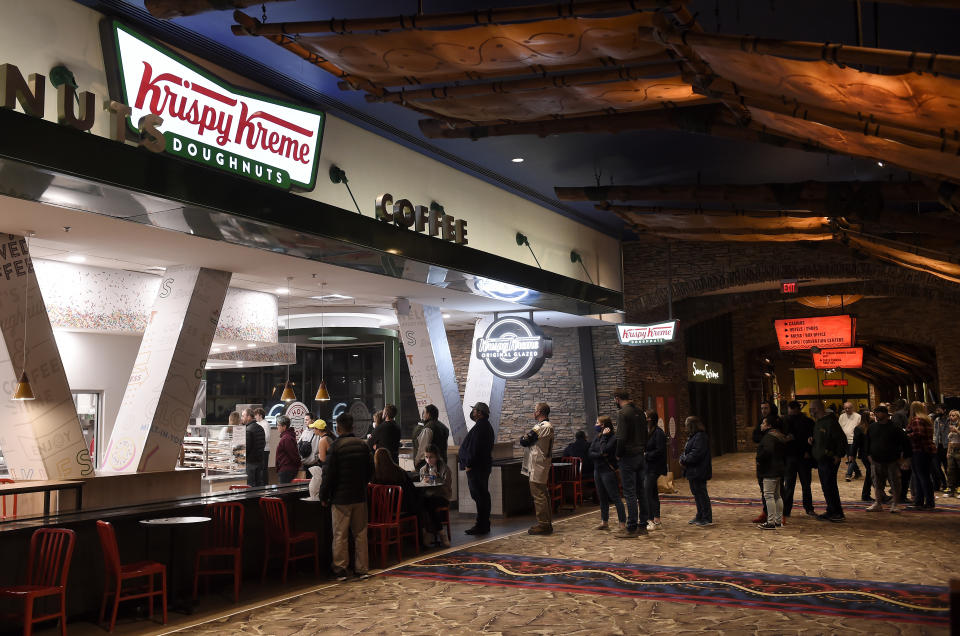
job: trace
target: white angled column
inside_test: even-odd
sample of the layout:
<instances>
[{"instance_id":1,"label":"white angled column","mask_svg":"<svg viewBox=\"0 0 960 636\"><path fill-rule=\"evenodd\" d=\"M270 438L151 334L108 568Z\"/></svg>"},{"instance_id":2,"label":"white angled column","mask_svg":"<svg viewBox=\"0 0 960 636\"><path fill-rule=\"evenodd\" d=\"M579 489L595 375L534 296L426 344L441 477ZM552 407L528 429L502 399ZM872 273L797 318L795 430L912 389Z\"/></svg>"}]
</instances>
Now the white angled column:
<instances>
[{"instance_id":1,"label":"white angled column","mask_svg":"<svg viewBox=\"0 0 960 636\"><path fill-rule=\"evenodd\" d=\"M419 410L431 403L438 407L440 421L448 425L453 443L459 445L467 432L451 355L440 308L410 303L408 307L405 302L398 302L397 315L405 355Z\"/></svg>"},{"instance_id":2,"label":"white angled column","mask_svg":"<svg viewBox=\"0 0 960 636\"><path fill-rule=\"evenodd\" d=\"M487 366L476 354L476 343L484 334L494 320L492 315L485 315L477 321L471 343L469 363L463 403L464 415L468 418L473 405L477 402L485 402L490 408L490 424L498 434L505 387L505 379L495 375L489 370Z\"/></svg>"},{"instance_id":3,"label":"white angled column","mask_svg":"<svg viewBox=\"0 0 960 636\"><path fill-rule=\"evenodd\" d=\"M145 472L168 471L175 468L209 350L211 346L231 276L229 272L197 267L180 266L167 269L161 282L120 409L107 447L103 469L109 472Z\"/></svg>"},{"instance_id":4,"label":"white angled column","mask_svg":"<svg viewBox=\"0 0 960 636\"><path fill-rule=\"evenodd\" d=\"M94 473L66 376L31 260L27 252L24 237L16 235L0 235L0 327L3 337L0 347L0 445L11 476L18 480L91 478ZM36 399L28 401L11 400L20 372L25 369ZM24 368L24 340L26 336L26 364Z\"/></svg>"}]
</instances>

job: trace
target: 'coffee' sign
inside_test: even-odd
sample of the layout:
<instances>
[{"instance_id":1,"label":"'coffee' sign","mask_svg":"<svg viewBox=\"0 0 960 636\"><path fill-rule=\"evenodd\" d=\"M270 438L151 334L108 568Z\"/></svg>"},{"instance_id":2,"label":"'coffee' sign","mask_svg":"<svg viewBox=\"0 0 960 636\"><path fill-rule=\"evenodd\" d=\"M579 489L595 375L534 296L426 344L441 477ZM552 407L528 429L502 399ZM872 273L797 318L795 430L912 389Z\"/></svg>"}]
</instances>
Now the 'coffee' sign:
<instances>
[{"instance_id":1,"label":"'coffee' sign","mask_svg":"<svg viewBox=\"0 0 960 636\"><path fill-rule=\"evenodd\" d=\"M507 379L519 379L531 377L541 368L545 359L552 356L552 339L545 336L536 324L529 320L512 316L498 319L489 326L483 337L476 340L476 356L483 361L489 370L496 376Z\"/></svg>"},{"instance_id":2,"label":"'coffee' sign","mask_svg":"<svg viewBox=\"0 0 960 636\"><path fill-rule=\"evenodd\" d=\"M693 382L716 384L723 384L723 366L719 363L695 358L687 357L688 381Z\"/></svg>"},{"instance_id":3,"label":"'coffee' sign","mask_svg":"<svg viewBox=\"0 0 960 636\"><path fill-rule=\"evenodd\" d=\"M116 68L116 76L110 78L113 97L127 105L130 123L150 117L159 118L155 127L163 134L167 153L283 189L293 186L309 190L314 187L324 118L323 113L238 89L188 62L171 51L114 21L105 21L101 27L104 37L104 54L108 69Z\"/></svg>"},{"instance_id":4,"label":"'coffee' sign","mask_svg":"<svg viewBox=\"0 0 960 636\"><path fill-rule=\"evenodd\" d=\"M467 245L467 220L457 219L447 214L438 206L427 207L422 205L413 205L408 199L400 199L395 202L392 195L387 192L377 197L375 212L377 219L388 223L392 223L399 227L403 227L461 245Z\"/></svg>"},{"instance_id":5,"label":"'coffee' sign","mask_svg":"<svg viewBox=\"0 0 960 636\"><path fill-rule=\"evenodd\" d=\"M620 344L634 346L660 344L674 341L678 320L661 323L648 325L621 324L617 326L617 333Z\"/></svg>"}]
</instances>

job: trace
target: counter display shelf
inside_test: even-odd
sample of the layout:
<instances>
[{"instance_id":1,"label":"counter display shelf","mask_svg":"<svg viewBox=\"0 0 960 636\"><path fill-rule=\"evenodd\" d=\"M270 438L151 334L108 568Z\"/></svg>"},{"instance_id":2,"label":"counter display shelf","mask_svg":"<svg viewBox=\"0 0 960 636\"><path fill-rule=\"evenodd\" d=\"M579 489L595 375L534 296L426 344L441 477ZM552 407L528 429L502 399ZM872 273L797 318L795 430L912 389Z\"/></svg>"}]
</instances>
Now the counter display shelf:
<instances>
[{"instance_id":1,"label":"counter display shelf","mask_svg":"<svg viewBox=\"0 0 960 636\"><path fill-rule=\"evenodd\" d=\"M204 477L240 475L245 475L245 431L243 426L217 426L193 425L188 427L187 436L184 437L182 458L180 466L186 468L200 468L204 470Z\"/></svg>"}]
</instances>

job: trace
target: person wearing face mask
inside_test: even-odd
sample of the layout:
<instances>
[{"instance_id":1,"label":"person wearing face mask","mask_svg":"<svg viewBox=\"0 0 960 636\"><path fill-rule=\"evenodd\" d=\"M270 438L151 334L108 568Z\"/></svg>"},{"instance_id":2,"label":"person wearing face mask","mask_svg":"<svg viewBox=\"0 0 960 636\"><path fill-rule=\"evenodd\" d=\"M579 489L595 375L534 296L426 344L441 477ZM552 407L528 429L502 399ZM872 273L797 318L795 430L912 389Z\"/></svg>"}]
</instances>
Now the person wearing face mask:
<instances>
[{"instance_id":1,"label":"person wearing face mask","mask_svg":"<svg viewBox=\"0 0 960 636\"><path fill-rule=\"evenodd\" d=\"M495 438L495 433L489 421L490 409L486 403L477 402L471 410L470 419L475 422L465 437L459 449L458 460L461 469L465 471L471 498L475 501L477 510L475 525L464 532L470 535L479 535L488 534L490 530L490 516L491 502L489 490L489 479L492 468L492 454Z\"/></svg>"},{"instance_id":2,"label":"person wearing face mask","mask_svg":"<svg viewBox=\"0 0 960 636\"><path fill-rule=\"evenodd\" d=\"M620 497L616 472L617 467L616 454L616 437L613 429L612 420L609 416L600 416L595 426L596 435L590 446L589 454L594 466L594 479L600 504L601 522L595 529L600 530L609 530L609 506L612 501L617 511L619 527L622 531L626 526L626 517L624 505Z\"/></svg>"},{"instance_id":3,"label":"person wearing face mask","mask_svg":"<svg viewBox=\"0 0 960 636\"><path fill-rule=\"evenodd\" d=\"M431 445L424 450L425 462L419 471L421 482L431 484L435 486L428 489L422 499L422 508L421 521L425 540L423 544L428 545L427 539L433 538L433 543L446 547L450 546L448 536L443 530L442 522L444 521L438 509L448 506L452 493L451 481L452 477L450 469L442 459L438 447Z\"/></svg>"}]
</instances>

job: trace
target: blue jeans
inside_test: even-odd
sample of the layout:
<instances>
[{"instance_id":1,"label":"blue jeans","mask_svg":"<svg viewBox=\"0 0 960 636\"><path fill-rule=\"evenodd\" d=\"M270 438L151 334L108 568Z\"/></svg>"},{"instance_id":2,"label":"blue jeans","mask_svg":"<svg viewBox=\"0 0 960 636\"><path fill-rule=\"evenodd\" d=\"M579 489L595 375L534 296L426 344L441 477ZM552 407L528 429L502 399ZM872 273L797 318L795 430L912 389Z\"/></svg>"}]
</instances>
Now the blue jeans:
<instances>
[{"instance_id":1,"label":"blue jeans","mask_svg":"<svg viewBox=\"0 0 960 636\"><path fill-rule=\"evenodd\" d=\"M646 500L644 493L644 480L645 462L642 454L635 455L621 458L619 464L623 493L626 502L627 520L627 530L634 531L642 524L645 529L648 518Z\"/></svg>"},{"instance_id":2,"label":"blue jeans","mask_svg":"<svg viewBox=\"0 0 960 636\"><path fill-rule=\"evenodd\" d=\"M657 480L658 480L658 475L650 473L646 473L644 479L644 492L648 509L649 519L660 519L660 503Z\"/></svg>"},{"instance_id":3,"label":"blue jeans","mask_svg":"<svg viewBox=\"0 0 960 636\"><path fill-rule=\"evenodd\" d=\"M624 523L626 519L624 505L620 497L616 474L612 471L608 470L601 472L598 466L594 468L594 478L597 486L596 488L600 503L601 519L603 523L607 523L609 518L609 505L612 501L616 508L619 523Z\"/></svg>"},{"instance_id":4,"label":"blue jeans","mask_svg":"<svg viewBox=\"0 0 960 636\"><path fill-rule=\"evenodd\" d=\"M703 479L689 479L689 485L696 504L697 513L695 519L712 523L712 510L707 489L707 481Z\"/></svg>"},{"instance_id":5,"label":"blue jeans","mask_svg":"<svg viewBox=\"0 0 960 636\"><path fill-rule=\"evenodd\" d=\"M934 489L932 472L933 468L933 457L931 454L922 452L914 452L911 461L914 475L916 476L917 486L915 490L915 498L914 505L920 507L934 507Z\"/></svg>"}]
</instances>

